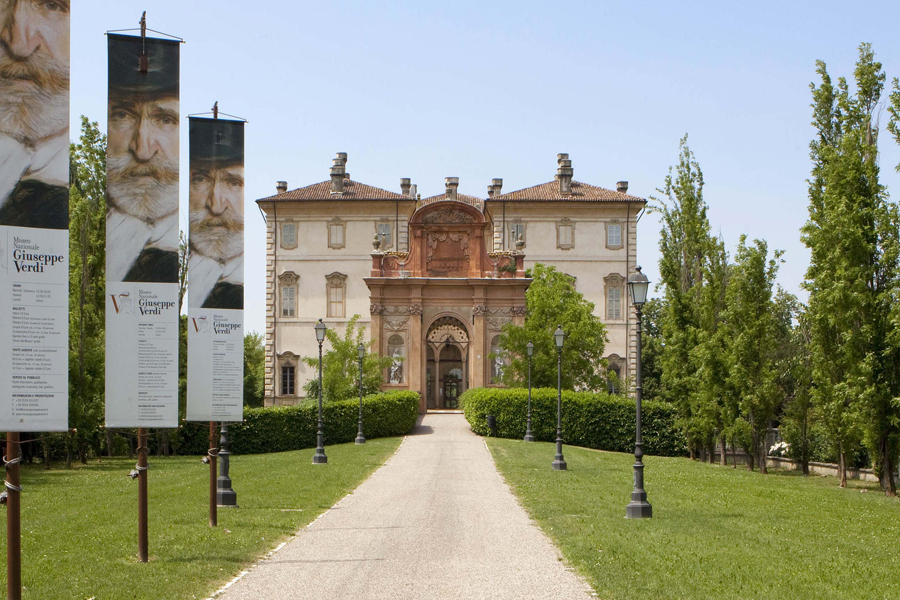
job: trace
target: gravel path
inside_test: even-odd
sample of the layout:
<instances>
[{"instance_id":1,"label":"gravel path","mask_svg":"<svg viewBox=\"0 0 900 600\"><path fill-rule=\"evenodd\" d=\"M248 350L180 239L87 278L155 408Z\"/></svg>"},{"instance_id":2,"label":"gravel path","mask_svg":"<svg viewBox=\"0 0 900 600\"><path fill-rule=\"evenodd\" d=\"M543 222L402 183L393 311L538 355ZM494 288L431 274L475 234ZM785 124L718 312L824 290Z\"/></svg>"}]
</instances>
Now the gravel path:
<instances>
[{"instance_id":1,"label":"gravel path","mask_svg":"<svg viewBox=\"0 0 900 600\"><path fill-rule=\"evenodd\" d=\"M215 600L362 599L523 599L527 598L579 600L593 597L583 580L565 567L557 550L520 507L496 469L482 439L472 433L462 414L427 414L386 465L296 537L217 596Z\"/></svg>"}]
</instances>

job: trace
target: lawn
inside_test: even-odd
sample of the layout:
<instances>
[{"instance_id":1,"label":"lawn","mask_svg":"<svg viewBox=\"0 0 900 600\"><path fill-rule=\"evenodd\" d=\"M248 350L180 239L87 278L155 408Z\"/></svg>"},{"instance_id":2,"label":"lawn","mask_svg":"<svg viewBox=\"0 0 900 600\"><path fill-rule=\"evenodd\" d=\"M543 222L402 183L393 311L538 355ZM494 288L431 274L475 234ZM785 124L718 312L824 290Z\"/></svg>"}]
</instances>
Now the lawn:
<instances>
[{"instance_id":1,"label":"lawn","mask_svg":"<svg viewBox=\"0 0 900 600\"><path fill-rule=\"evenodd\" d=\"M67 599L100 600L205 598L259 557L303 527L362 482L396 450L401 438L369 440L365 445L344 444L326 448L328 465L311 465L313 449L275 454L232 456L230 473L240 508L219 508L218 528L208 527L208 500L209 470L198 457L150 458L149 485L149 564L137 562L137 483L126 476L135 461L124 459L111 459L70 470L59 468L47 471L33 465L22 470L23 598L36 600ZM6 514L0 518L0 538L5 544ZM6 568L0 574L4 599L6 590Z\"/></svg>"},{"instance_id":2,"label":"lawn","mask_svg":"<svg viewBox=\"0 0 900 600\"><path fill-rule=\"evenodd\" d=\"M851 482L848 489L837 488L837 478L808 477L776 470L767 475L675 458L646 457L645 480L654 518L646 520L625 520L625 507L631 498L633 456L571 447L563 448L569 471L552 472L554 445L488 438L487 443L502 474L536 522L557 543L568 562L588 580L602 599L800 599L900 599L900 501L884 497L876 484Z\"/></svg>"}]
</instances>

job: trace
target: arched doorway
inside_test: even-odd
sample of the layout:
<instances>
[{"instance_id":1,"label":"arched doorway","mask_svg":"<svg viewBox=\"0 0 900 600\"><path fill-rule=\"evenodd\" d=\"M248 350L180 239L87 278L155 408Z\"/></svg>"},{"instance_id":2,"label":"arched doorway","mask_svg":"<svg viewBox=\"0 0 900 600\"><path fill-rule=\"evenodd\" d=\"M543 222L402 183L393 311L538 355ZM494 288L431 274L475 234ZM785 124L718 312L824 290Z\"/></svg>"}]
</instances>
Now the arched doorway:
<instances>
[{"instance_id":1,"label":"arched doorway","mask_svg":"<svg viewBox=\"0 0 900 600\"><path fill-rule=\"evenodd\" d=\"M428 409L455 409L459 407L459 397L469 386L469 374L468 361L469 339L467 328L460 320L454 317L446 316L438 318L429 328L425 339L427 361L426 368L426 405Z\"/></svg>"}]
</instances>

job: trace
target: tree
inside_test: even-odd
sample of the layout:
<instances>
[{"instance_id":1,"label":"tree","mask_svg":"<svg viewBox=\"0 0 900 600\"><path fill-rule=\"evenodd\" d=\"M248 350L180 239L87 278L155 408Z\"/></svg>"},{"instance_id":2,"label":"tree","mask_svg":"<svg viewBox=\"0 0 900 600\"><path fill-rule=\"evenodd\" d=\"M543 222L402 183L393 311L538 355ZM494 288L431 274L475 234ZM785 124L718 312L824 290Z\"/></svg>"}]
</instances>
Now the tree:
<instances>
[{"instance_id":1,"label":"tree","mask_svg":"<svg viewBox=\"0 0 900 600\"><path fill-rule=\"evenodd\" d=\"M647 301L644 305L642 312L642 339L641 366L643 395L645 399L657 400L662 398L664 394L661 385L662 376L660 363L664 345L660 329L662 316L665 311L665 300L661 298L654 298Z\"/></svg>"},{"instance_id":2,"label":"tree","mask_svg":"<svg viewBox=\"0 0 900 600\"><path fill-rule=\"evenodd\" d=\"M704 275L704 268L711 246L710 226L707 215L707 206L703 198L704 175L688 145L686 136L681 140L678 166L670 169L663 188L658 190L666 199L653 198L652 210L662 215L662 228L659 241L660 255L659 265L666 309L661 320L664 349L662 356L662 384L667 400L675 404L679 412L679 426L685 431L692 457L701 441L694 425L691 398L698 390L698 382L691 359L691 352L698 344L698 333L700 325L700 301Z\"/></svg>"},{"instance_id":3,"label":"tree","mask_svg":"<svg viewBox=\"0 0 900 600\"><path fill-rule=\"evenodd\" d=\"M726 464L726 427L733 419L726 418L735 413L726 411L726 405L733 395L731 386L728 380L729 367L727 359L731 339L723 326L726 312L726 301L730 270L723 240L713 238L702 266L704 281L699 298L697 345L689 351L698 385L690 395L691 429L694 438L698 439L709 458L713 463L717 439L721 442L721 464Z\"/></svg>"},{"instance_id":4,"label":"tree","mask_svg":"<svg viewBox=\"0 0 900 600\"><path fill-rule=\"evenodd\" d=\"M809 326L805 315L792 295L780 291L775 302L778 328L783 331L787 321L797 319L797 326L791 326L786 335L781 335L776 350L775 360L778 384L785 396L785 404L781 419L781 434L790 446L789 455L800 464L803 474L808 475L811 456L811 438L816 419L816 414L812 400L812 367L809 347L810 339Z\"/></svg>"},{"instance_id":5,"label":"tree","mask_svg":"<svg viewBox=\"0 0 900 600\"><path fill-rule=\"evenodd\" d=\"M374 341L364 342L365 326L356 326L361 315L355 314L347 324L342 338L335 328L326 329L326 339L330 348L323 353L322 370L323 401L332 401L357 397L359 382L358 347L362 342L367 351L363 363L363 394L371 394L380 391L383 380L384 369L388 368L392 361L392 357L380 357L372 351ZM318 396L318 380L315 376L303 387L309 399ZM317 373L318 367L318 356L302 358L303 362Z\"/></svg>"},{"instance_id":6,"label":"tree","mask_svg":"<svg viewBox=\"0 0 900 600\"><path fill-rule=\"evenodd\" d=\"M98 449L100 441L98 435L104 412L105 360L105 294L106 136L100 133L97 124L82 116L81 135L78 144L70 144L70 185L69 206L70 220L69 309L69 373L70 401L69 421L74 430L68 437L67 450L67 464L71 467L71 452L75 450L82 462L86 462L88 448L92 446Z\"/></svg>"},{"instance_id":7,"label":"tree","mask_svg":"<svg viewBox=\"0 0 900 600\"><path fill-rule=\"evenodd\" d=\"M188 266L190 255L190 247L186 236L183 230L179 230L179 237L178 260L178 272L179 298L178 302L179 312L183 309L183 303L188 287Z\"/></svg>"},{"instance_id":8,"label":"tree","mask_svg":"<svg viewBox=\"0 0 900 600\"><path fill-rule=\"evenodd\" d=\"M499 344L510 360L510 366L503 371L502 383L512 387L527 386L528 361L526 347L530 340L534 345L532 364L532 383L534 387L557 387L557 352L553 335L557 327L561 325L566 335L562 353L562 388L598 391L606 389L607 381L605 372L606 364L603 356L607 338L606 328L598 317L593 314L594 304L584 299L583 295L576 291L572 278L553 267L537 263L529 273L533 280L526 293L526 317L522 327L509 322L502 327Z\"/></svg>"},{"instance_id":9,"label":"tree","mask_svg":"<svg viewBox=\"0 0 900 600\"><path fill-rule=\"evenodd\" d=\"M255 331L244 336L244 406L251 407L261 407L264 403L264 387L265 353L263 336Z\"/></svg>"},{"instance_id":10,"label":"tree","mask_svg":"<svg viewBox=\"0 0 900 600\"><path fill-rule=\"evenodd\" d=\"M780 391L777 385L772 351L776 343L777 326L772 298L773 288L781 252L775 251L773 260L768 258L768 248L765 241L755 240L752 245L747 245L745 236L741 235L727 291L726 326L730 344L728 383L739 399L740 413L749 425L750 439L749 454L756 453L761 473L766 473L766 435L780 398ZM752 462L747 463L752 469Z\"/></svg>"},{"instance_id":11,"label":"tree","mask_svg":"<svg viewBox=\"0 0 900 600\"><path fill-rule=\"evenodd\" d=\"M809 220L802 230L804 243L812 250L805 285L810 293L808 314L812 363L813 399L838 454L841 486L846 486L847 456L861 440L870 448L886 494L896 495L892 473L897 457L900 415L897 369L900 364L900 339L896 315L898 275L898 216L896 206L889 204L879 178L877 139L879 130L874 119L886 78L869 44L861 44L855 71L856 95L852 94L844 77L834 86L823 61L816 62L821 85L811 84L813 115L817 135L810 146L813 165L809 187Z\"/></svg>"}]
</instances>

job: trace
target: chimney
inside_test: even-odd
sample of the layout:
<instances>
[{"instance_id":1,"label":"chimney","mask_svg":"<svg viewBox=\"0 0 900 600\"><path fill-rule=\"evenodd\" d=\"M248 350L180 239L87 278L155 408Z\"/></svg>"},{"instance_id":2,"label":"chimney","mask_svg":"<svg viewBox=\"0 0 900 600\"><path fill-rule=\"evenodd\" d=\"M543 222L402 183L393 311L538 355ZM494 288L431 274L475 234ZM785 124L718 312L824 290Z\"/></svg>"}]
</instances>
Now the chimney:
<instances>
[{"instance_id":1,"label":"chimney","mask_svg":"<svg viewBox=\"0 0 900 600\"><path fill-rule=\"evenodd\" d=\"M500 196L503 182L503 178L493 178L491 186L493 189L493 196Z\"/></svg>"},{"instance_id":2,"label":"chimney","mask_svg":"<svg viewBox=\"0 0 900 600\"><path fill-rule=\"evenodd\" d=\"M285 181L277 181L276 184L276 188L277 194L282 194L286 192L287 190L287 182Z\"/></svg>"},{"instance_id":3,"label":"chimney","mask_svg":"<svg viewBox=\"0 0 900 600\"><path fill-rule=\"evenodd\" d=\"M621 181L617 182L616 187L617 191L621 193L627 193L628 189L628 181Z\"/></svg>"},{"instance_id":4,"label":"chimney","mask_svg":"<svg viewBox=\"0 0 900 600\"><path fill-rule=\"evenodd\" d=\"M408 197L415 199L417 196L417 186L418 185L415 184L411 185L410 196Z\"/></svg>"},{"instance_id":5,"label":"chimney","mask_svg":"<svg viewBox=\"0 0 900 600\"><path fill-rule=\"evenodd\" d=\"M446 195L447 199L452 200L457 200L458 196L457 193L459 182L459 177L446 177L445 180Z\"/></svg>"},{"instance_id":6,"label":"chimney","mask_svg":"<svg viewBox=\"0 0 900 600\"><path fill-rule=\"evenodd\" d=\"M333 160L333 165L330 170L331 184L331 193L336 194L343 194L345 172L345 167L347 160L347 154L343 152L339 152Z\"/></svg>"},{"instance_id":7,"label":"chimney","mask_svg":"<svg viewBox=\"0 0 900 600\"><path fill-rule=\"evenodd\" d=\"M492 198L494 194L494 188L493 184L489 184L487 187L487 194L488 198Z\"/></svg>"},{"instance_id":8,"label":"chimney","mask_svg":"<svg viewBox=\"0 0 900 600\"><path fill-rule=\"evenodd\" d=\"M571 195L571 186L573 174L572 164L568 157L568 153L560 153L558 156L558 162L557 179L559 183L560 196L567 196Z\"/></svg>"},{"instance_id":9,"label":"chimney","mask_svg":"<svg viewBox=\"0 0 900 600\"><path fill-rule=\"evenodd\" d=\"M411 182L411 178L401 178L401 185L400 183L401 190L401 194L405 197L410 197Z\"/></svg>"}]
</instances>

